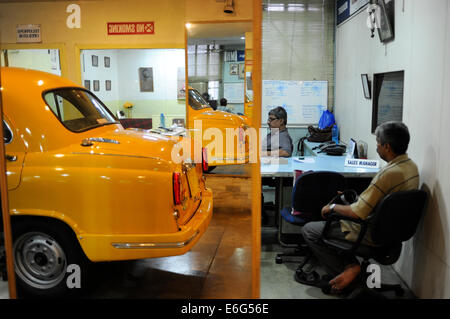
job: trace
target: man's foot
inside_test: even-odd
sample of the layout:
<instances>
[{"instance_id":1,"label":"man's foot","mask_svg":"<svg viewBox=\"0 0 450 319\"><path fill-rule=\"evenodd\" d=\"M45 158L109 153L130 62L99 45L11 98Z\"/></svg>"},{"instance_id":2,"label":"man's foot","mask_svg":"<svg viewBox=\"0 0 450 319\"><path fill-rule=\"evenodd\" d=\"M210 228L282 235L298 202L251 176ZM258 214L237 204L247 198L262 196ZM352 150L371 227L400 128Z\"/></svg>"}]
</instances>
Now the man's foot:
<instances>
[{"instance_id":1,"label":"man's foot","mask_svg":"<svg viewBox=\"0 0 450 319\"><path fill-rule=\"evenodd\" d=\"M332 290L339 291L343 290L345 288L357 278L360 273L362 267L358 264L353 264L348 266L347 266L345 270L340 274L331 280L329 282L330 285Z\"/></svg>"}]
</instances>

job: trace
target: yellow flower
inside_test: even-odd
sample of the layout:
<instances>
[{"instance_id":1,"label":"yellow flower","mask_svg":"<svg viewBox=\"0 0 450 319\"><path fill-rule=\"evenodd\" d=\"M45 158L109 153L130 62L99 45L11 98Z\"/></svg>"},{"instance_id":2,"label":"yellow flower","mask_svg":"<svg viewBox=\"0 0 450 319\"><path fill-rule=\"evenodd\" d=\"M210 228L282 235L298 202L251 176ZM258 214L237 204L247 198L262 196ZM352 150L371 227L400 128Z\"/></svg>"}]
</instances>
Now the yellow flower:
<instances>
[{"instance_id":1,"label":"yellow flower","mask_svg":"<svg viewBox=\"0 0 450 319\"><path fill-rule=\"evenodd\" d=\"M133 104L129 102L125 102L127 103L124 103L123 107L127 109L131 109L133 106Z\"/></svg>"}]
</instances>

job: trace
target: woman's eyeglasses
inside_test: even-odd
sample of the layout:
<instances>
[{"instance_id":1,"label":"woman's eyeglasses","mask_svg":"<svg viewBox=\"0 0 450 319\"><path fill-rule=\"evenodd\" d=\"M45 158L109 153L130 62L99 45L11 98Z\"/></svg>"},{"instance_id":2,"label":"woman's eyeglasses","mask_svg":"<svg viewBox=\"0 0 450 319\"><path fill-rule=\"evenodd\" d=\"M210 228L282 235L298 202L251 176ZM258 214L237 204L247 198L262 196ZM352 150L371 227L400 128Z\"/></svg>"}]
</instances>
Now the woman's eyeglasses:
<instances>
[{"instance_id":1,"label":"woman's eyeglasses","mask_svg":"<svg viewBox=\"0 0 450 319\"><path fill-rule=\"evenodd\" d=\"M276 120L280 119L276 117L269 117L268 120L268 122L271 122L275 120Z\"/></svg>"}]
</instances>

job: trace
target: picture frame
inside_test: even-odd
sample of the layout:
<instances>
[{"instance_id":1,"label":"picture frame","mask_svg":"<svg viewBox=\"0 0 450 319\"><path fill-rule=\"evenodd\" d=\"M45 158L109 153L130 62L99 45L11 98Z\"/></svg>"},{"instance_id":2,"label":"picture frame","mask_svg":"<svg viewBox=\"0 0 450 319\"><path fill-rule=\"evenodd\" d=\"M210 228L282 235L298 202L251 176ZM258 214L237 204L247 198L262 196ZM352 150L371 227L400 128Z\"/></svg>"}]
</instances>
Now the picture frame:
<instances>
[{"instance_id":1,"label":"picture frame","mask_svg":"<svg viewBox=\"0 0 450 319\"><path fill-rule=\"evenodd\" d=\"M97 55L93 55L91 56L92 66L94 67L98 67L98 57Z\"/></svg>"},{"instance_id":2,"label":"picture frame","mask_svg":"<svg viewBox=\"0 0 450 319\"><path fill-rule=\"evenodd\" d=\"M177 124L178 126L185 127L185 119L181 118L176 118L172 119L172 124Z\"/></svg>"},{"instance_id":3,"label":"picture frame","mask_svg":"<svg viewBox=\"0 0 450 319\"><path fill-rule=\"evenodd\" d=\"M238 67L238 78L241 79L245 79L245 65L244 63L240 63Z\"/></svg>"},{"instance_id":4,"label":"picture frame","mask_svg":"<svg viewBox=\"0 0 450 319\"><path fill-rule=\"evenodd\" d=\"M93 90L96 91L100 91L100 87L99 80L93 80Z\"/></svg>"},{"instance_id":5,"label":"picture frame","mask_svg":"<svg viewBox=\"0 0 450 319\"><path fill-rule=\"evenodd\" d=\"M87 90L91 90L90 80L84 80L84 86Z\"/></svg>"},{"instance_id":6,"label":"picture frame","mask_svg":"<svg viewBox=\"0 0 450 319\"><path fill-rule=\"evenodd\" d=\"M105 80L105 90L107 91L111 91L111 80Z\"/></svg>"},{"instance_id":7,"label":"picture frame","mask_svg":"<svg viewBox=\"0 0 450 319\"><path fill-rule=\"evenodd\" d=\"M370 82L368 78L368 74L361 74L362 85L363 89L364 97L367 99L371 99L371 89Z\"/></svg>"},{"instance_id":8,"label":"picture frame","mask_svg":"<svg viewBox=\"0 0 450 319\"><path fill-rule=\"evenodd\" d=\"M230 75L238 75L239 71L239 68L237 63L231 63L230 66Z\"/></svg>"},{"instance_id":9,"label":"picture frame","mask_svg":"<svg viewBox=\"0 0 450 319\"><path fill-rule=\"evenodd\" d=\"M154 92L153 71L154 70L150 67L140 67L138 70L139 75L140 87L140 91L143 92Z\"/></svg>"},{"instance_id":10,"label":"picture frame","mask_svg":"<svg viewBox=\"0 0 450 319\"><path fill-rule=\"evenodd\" d=\"M106 57L105 55L104 60L104 67L106 68L110 68L110 57Z\"/></svg>"}]
</instances>

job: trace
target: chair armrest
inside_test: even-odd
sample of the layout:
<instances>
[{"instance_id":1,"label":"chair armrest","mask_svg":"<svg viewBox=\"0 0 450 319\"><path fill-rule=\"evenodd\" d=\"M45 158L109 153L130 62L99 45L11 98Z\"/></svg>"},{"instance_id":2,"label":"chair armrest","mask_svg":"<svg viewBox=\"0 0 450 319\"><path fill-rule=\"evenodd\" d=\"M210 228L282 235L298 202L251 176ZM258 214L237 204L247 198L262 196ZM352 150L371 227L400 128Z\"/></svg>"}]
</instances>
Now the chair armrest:
<instances>
[{"instance_id":1,"label":"chair armrest","mask_svg":"<svg viewBox=\"0 0 450 319\"><path fill-rule=\"evenodd\" d=\"M357 239L349 249L344 249L339 247L346 252L353 253L360 245L367 231L369 224L369 220L363 220L358 218L354 218L346 216L333 212L327 216L326 223L321 236L322 240L328 239L328 233L332 222L336 221L345 220L349 221L354 222L361 225L361 228Z\"/></svg>"}]
</instances>

